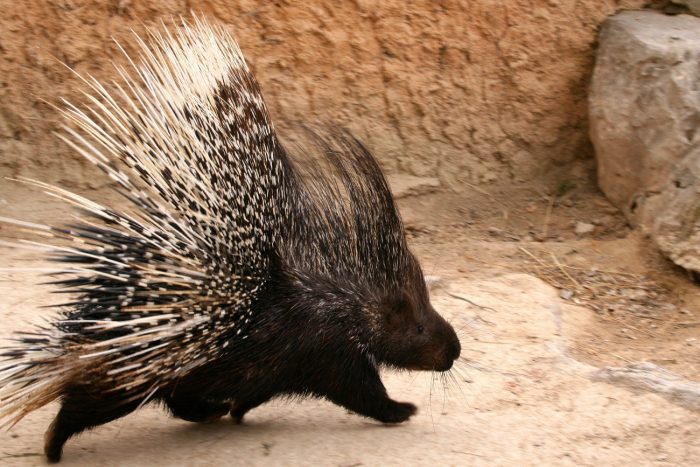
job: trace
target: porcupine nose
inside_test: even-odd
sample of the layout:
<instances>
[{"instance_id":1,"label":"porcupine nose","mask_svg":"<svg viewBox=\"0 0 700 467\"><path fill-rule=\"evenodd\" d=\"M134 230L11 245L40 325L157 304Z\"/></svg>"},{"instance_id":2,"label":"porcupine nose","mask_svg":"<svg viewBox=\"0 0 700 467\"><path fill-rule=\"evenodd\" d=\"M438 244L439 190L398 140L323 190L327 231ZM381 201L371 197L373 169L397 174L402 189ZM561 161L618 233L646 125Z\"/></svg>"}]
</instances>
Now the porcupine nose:
<instances>
[{"instance_id":1,"label":"porcupine nose","mask_svg":"<svg viewBox=\"0 0 700 467\"><path fill-rule=\"evenodd\" d=\"M461 345L458 338L455 336L454 340L449 344L448 349L448 357L453 361L457 360L459 358L461 351Z\"/></svg>"},{"instance_id":2,"label":"porcupine nose","mask_svg":"<svg viewBox=\"0 0 700 467\"><path fill-rule=\"evenodd\" d=\"M461 352L461 345L457 336L452 327L448 325L449 326L445 342L445 346L443 352L443 356L442 364L435 369L438 371L448 371L459 357Z\"/></svg>"}]
</instances>

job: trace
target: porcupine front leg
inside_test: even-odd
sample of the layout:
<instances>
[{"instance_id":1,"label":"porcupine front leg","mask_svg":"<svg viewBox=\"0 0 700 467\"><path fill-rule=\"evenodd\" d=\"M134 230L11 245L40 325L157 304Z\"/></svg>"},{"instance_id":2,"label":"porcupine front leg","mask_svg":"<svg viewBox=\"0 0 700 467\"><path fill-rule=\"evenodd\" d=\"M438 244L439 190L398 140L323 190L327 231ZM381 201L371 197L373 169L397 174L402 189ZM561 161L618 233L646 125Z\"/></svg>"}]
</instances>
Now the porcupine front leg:
<instances>
[{"instance_id":1,"label":"porcupine front leg","mask_svg":"<svg viewBox=\"0 0 700 467\"><path fill-rule=\"evenodd\" d=\"M395 401L389 397L377 371L375 367L368 362L361 362L349 372L346 368L325 379L321 385L319 393L330 401L358 414L375 419L383 423L392 424L404 422L417 412L417 407L411 403Z\"/></svg>"},{"instance_id":2,"label":"porcupine front leg","mask_svg":"<svg viewBox=\"0 0 700 467\"><path fill-rule=\"evenodd\" d=\"M108 399L96 398L85 390L73 388L63 397L61 408L45 434L44 452L49 462L55 463L60 461L64 444L71 437L87 429L102 425L127 415L138 407L139 401L124 402L114 399Z\"/></svg>"}]
</instances>

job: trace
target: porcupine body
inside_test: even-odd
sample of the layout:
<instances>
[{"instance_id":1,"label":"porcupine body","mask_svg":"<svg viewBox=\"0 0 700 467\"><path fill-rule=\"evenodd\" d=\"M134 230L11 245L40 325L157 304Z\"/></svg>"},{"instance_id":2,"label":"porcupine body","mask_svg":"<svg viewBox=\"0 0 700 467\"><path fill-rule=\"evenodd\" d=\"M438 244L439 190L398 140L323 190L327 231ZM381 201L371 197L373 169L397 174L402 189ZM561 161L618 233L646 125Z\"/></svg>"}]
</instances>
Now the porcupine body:
<instances>
[{"instance_id":1,"label":"porcupine body","mask_svg":"<svg viewBox=\"0 0 700 467\"><path fill-rule=\"evenodd\" d=\"M431 307L420 266L407 247L402 223L379 165L363 145L344 130L332 130L314 138L320 160L290 156L277 137L259 89L234 40L222 29L196 18L173 31L151 32L147 40L138 39L143 61L130 72L118 67L122 80L110 91L91 78L84 79L92 91L83 107L67 103L63 112L69 121L63 139L112 178L129 206L122 211L103 206L55 186L27 181L76 206L84 214L81 222L63 228L5 219L1 221L34 228L50 241L24 244L48 251L57 263L55 286L75 298L51 325L20 337L17 346L1 351L5 359L0 365L0 415L11 422L58 398L62 407L45 435L45 453L50 461L59 461L65 440L80 432L123 416L151 401L161 401L175 416L194 422L210 421L229 413L239 423L247 411L275 397L289 395L323 397L354 412L389 424L405 421L416 411L415 405L390 400L378 374L380 366L431 371L448 371L461 349L453 328Z\"/></svg>"}]
</instances>

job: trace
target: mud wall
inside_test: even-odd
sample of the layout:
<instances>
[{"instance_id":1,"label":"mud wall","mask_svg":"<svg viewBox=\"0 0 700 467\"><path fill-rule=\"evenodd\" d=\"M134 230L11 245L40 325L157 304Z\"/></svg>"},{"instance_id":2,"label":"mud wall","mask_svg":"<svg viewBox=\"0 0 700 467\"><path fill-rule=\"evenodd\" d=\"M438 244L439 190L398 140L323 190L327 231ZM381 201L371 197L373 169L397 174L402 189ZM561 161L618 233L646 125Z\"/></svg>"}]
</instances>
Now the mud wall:
<instances>
[{"instance_id":1,"label":"mud wall","mask_svg":"<svg viewBox=\"0 0 700 467\"><path fill-rule=\"evenodd\" d=\"M596 30L604 18L618 9L639 6L641 1L588 0L584 1L498 1L494 0L452 1L340 1L152 0L0 0L0 175L35 175L68 184L91 184L94 173L52 134L60 122L54 110L44 101L57 102L60 97L76 98L79 81L60 61L82 73L90 73L103 80L115 76L110 60L123 61L111 37L128 44L131 29L138 31L164 17L183 15L193 10L231 26L256 74L275 117L332 119L350 127L365 140L390 171L439 177L443 185L458 189L469 183L489 182L502 177L525 178L575 158L592 156L586 125L586 90L592 65Z\"/></svg>"}]
</instances>

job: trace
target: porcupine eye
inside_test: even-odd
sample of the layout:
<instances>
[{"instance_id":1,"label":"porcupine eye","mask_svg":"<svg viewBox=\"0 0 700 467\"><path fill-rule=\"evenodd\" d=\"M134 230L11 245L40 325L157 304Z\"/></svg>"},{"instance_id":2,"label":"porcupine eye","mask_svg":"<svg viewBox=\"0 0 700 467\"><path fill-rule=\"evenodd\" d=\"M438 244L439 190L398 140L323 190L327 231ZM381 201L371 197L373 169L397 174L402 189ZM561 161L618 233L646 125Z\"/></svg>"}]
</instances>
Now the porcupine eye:
<instances>
[{"instance_id":1,"label":"porcupine eye","mask_svg":"<svg viewBox=\"0 0 700 467\"><path fill-rule=\"evenodd\" d=\"M417 331L420 335L421 334L424 332L424 327L422 325L418 325L417 327Z\"/></svg>"}]
</instances>

